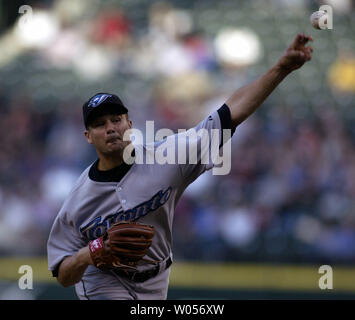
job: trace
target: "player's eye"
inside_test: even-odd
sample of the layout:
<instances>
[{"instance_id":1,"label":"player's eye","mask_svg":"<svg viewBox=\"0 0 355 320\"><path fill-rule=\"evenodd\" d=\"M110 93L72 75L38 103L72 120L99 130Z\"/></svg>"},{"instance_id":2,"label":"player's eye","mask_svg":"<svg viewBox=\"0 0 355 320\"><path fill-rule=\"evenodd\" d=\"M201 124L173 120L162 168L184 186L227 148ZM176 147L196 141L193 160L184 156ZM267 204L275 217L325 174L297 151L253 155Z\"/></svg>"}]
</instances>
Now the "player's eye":
<instances>
[{"instance_id":1,"label":"player's eye","mask_svg":"<svg viewBox=\"0 0 355 320\"><path fill-rule=\"evenodd\" d=\"M104 126L105 122L103 121L96 121L91 125L95 128Z\"/></svg>"},{"instance_id":2,"label":"player's eye","mask_svg":"<svg viewBox=\"0 0 355 320\"><path fill-rule=\"evenodd\" d=\"M116 123L121 121L121 117L114 117L112 120L113 123Z\"/></svg>"}]
</instances>

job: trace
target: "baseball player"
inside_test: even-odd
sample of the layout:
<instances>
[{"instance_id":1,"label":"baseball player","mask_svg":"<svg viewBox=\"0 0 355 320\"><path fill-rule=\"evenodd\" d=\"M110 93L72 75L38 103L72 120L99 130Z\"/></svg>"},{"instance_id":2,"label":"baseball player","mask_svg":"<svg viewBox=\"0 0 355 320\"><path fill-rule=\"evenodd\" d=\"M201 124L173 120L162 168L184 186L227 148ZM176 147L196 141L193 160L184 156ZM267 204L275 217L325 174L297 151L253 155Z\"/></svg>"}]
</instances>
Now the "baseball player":
<instances>
[{"instance_id":1,"label":"baseball player","mask_svg":"<svg viewBox=\"0 0 355 320\"><path fill-rule=\"evenodd\" d=\"M162 164L145 161L137 163L136 159L148 159L164 144L169 148L176 149L178 134L150 144L132 144L129 139L124 139L125 133L132 128L132 122L128 115L128 110L118 96L107 93L98 93L83 105L83 116L86 129L85 134L87 141L95 147L98 159L82 173L63 205L54 222L48 240L48 258L49 268L60 284L66 287L74 285L79 299L167 299L170 269L173 260L172 251L172 229L174 210L184 190L200 175L214 166L212 161L202 162L202 148L199 143L201 139L188 142L195 145L198 152L198 161L194 163L189 162L189 156L186 152L186 163L180 162ZM256 110L285 77L311 59L313 48L305 46L313 38L299 33L291 44L273 67L252 83L239 89L227 100L225 104L202 121L193 129L197 130L204 129L208 131L228 129L232 134L237 126ZM219 139L219 148L225 142L220 134ZM208 149L213 148L209 142Z\"/></svg>"}]
</instances>

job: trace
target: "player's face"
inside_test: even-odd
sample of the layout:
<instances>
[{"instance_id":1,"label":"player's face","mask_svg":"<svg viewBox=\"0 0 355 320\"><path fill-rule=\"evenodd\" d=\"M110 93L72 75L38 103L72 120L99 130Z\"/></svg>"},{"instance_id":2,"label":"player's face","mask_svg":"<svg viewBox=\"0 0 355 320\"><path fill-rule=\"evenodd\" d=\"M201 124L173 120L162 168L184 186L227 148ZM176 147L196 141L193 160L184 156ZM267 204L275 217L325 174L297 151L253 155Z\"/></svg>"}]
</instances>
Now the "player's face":
<instances>
[{"instance_id":1,"label":"player's face","mask_svg":"<svg viewBox=\"0 0 355 320\"><path fill-rule=\"evenodd\" d=\"M132 121L127 118L129 117L125 114L118 115L112 114L107 114L94 119L89 128L85 131L85 135L89 143L94 145L99 155L104 156L111 156L115 154L121 155L124 149L127 145L131 143L130 141L124 141L123 138L125 131L132 128Z\"/></svg>"}]
</instances>

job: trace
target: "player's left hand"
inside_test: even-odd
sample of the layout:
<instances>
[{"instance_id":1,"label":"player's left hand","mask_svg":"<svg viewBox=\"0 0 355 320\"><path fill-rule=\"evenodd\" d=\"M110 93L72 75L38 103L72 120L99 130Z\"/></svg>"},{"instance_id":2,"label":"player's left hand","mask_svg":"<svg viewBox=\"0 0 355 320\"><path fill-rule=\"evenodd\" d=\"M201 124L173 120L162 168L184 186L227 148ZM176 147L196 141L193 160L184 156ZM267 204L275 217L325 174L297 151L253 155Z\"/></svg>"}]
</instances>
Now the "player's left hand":
<instances>
[{"instance_id":1,"label":"player's left hand","mask_svg":"<svg viewBox=\"0 0 355 320\"><path fill-rule=\"evenodd\" d=\"M157 261L151 261L143 258L151 245L155 232L153 226L136 222L126 222L122 221L113 224L104 235L90 242L89 247L91 258L94 265L101 270L106 270L114 268L128 270L136 270L136 267L139 261L143 260L146 262L154 263Z\"/></svg>"},{"instance_id":2,"label":"player's left hand","mask_svg":"<svg viewBox=\"0 0 355 320\"><path fill-rule=\"evenodd\" d=\"M278 66L282 69L289 72L298 69L303 66L303 64L310 60L311 60L312 56L313 48L310 46L307 47L306 45L309 41L313 41L313 38L311 36L307 36L303 33L299 33L295 38L292 44L288 47L284 53L280 58L278 62Z\"/></svg>"}]
</instances>

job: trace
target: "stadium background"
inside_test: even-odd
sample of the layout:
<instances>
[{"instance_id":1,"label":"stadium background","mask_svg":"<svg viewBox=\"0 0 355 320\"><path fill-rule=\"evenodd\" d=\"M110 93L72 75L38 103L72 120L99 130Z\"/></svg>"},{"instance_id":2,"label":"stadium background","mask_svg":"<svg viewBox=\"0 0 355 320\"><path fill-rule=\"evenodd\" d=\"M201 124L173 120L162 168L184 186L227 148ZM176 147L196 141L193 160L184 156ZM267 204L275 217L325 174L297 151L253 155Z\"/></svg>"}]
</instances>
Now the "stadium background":
<instances>
[{"instance_id":1,"label":"stadium background","mask_svg":"<svg viewBox=\"0 0 355 320\"><path fill-rule=\"evenodd\" d=\"M0 5L0 137L0 299L75 299L74 290L61 288L51 277L46 264L46 242L51 225L74 180L95 158L95 151L86 143L83 132L81 105L87 98L100 91L117 93L127 105L135 127L145 132L145 120L155 120L155 129L168 128L175 130L192 126L223 103L235 89L251 81L271 67L297 33L304 32L314 37L314 57L304 68L289 76L269 98L261 109L237 129L232 144L232 172L226 176L203 175L186 191L177 208L174 223L174 257L169 298L263 299L276 298L354 298L355 254L355 112L354 105L355 83L355 28L354 1L290 1L284 0L220 1L202 0L150 1L146 0L112 1L77 0L9 1L1 0ZM308 16L322 4L330 4L334 11L333 30L318 31L311 27ZM34 276L34 290L20 290L18 286L20 265L32 265ZM334 290L319 290L320 265L333 266ZM19 9L24 4L33 8L33 19L28 21Z\"/></svg>"}]
</instances>

